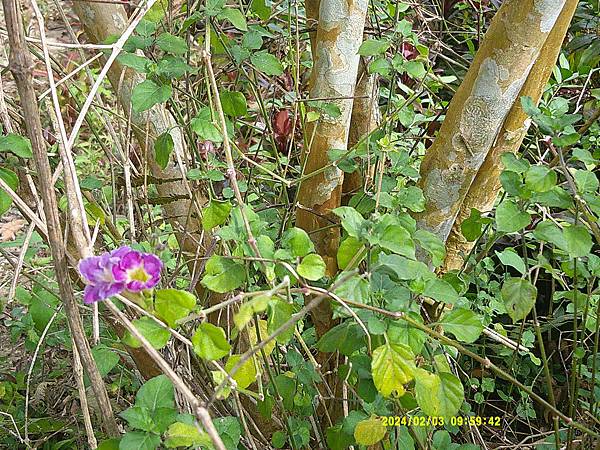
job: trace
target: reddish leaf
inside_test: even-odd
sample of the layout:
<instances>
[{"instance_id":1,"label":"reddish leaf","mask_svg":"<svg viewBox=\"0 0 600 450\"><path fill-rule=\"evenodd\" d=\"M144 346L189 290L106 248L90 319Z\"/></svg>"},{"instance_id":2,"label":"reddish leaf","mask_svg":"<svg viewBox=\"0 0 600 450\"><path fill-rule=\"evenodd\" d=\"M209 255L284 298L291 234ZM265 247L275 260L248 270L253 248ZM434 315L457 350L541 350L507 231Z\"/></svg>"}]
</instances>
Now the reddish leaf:
<instances>
[{"instance_id":1,"label":"reddish leaf","mask_svg":"<svg viewBox=\"0 0 600 450\"><path fill-rule=\"evenodd\" d=\"M402 45L402 54L407 60L411 60L415 59L418 55L419 54L415 46L412 44L408 42L403 42Z\"/></svg>"},{"instance_id":2,"label":"reddish leaf","mask_svg":"<svg viewBox=\"0 0 600 450\"><path fill-rule=\"evenodd\" d=\"M288 110L281 110L273 116L272 124L274 132L275 137L275 141L277 145L279 151L284 151L292 130L292 121Z\"/></svg>"}]
</instances>

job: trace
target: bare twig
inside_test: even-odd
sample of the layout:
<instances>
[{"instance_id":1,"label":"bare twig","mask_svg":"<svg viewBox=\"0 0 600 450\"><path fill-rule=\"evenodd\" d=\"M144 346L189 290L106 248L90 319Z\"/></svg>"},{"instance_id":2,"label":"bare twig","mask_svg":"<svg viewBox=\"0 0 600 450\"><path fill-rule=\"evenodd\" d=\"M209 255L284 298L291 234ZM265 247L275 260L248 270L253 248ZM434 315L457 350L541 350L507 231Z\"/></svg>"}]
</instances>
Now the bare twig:
<instances>
[{"instance_id":1,"label":"bare twig","mask_svg":"<svg viewBox=\"0 0 600 450\"><path fill-rule=\"evenodd\" d=\"M149 355L163 372L173 383L175 387L185 398L190 405L194 414L201 423L211 439L215 447L219 450L227 450L213 424L209 413L205 406L203 406L191 390L157 351L118 308L110 300L106 300L104 303L112 313L141 344Z\"/></svg>"},{"instance_id":2,"label":"bare twig","mask_svg":"<svg viewBox=\"0 0 600 450\"><path fill-rule=\"evenodd\" d=\"M9 64L19 91L24 118L29 138L31 142L44 208L44 212L48 226L48 241L50 246L55 274L73 338L77 346L81 359L90 379L101 413L104 429L109 436L118 436L119 432L104 383L96 365L86 338L69 277L66 251L62 239L62 228L59 220L56 196L51 182L52 178L48 156L43 136L37 100L33 87L32 72L33 63L25 43L21 12L16 0L2 0L11 50Z\"/></svg>"}]
</instances>

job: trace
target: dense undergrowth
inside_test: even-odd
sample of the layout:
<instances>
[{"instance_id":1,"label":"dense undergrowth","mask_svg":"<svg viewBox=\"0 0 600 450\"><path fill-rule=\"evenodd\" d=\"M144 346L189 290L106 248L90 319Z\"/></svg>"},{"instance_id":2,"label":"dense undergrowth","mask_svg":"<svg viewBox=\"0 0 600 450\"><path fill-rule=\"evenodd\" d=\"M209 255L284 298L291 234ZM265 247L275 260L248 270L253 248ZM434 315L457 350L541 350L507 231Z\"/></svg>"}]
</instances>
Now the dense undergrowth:
<instances>
[{"instance_id":1,"label":"dense undergrowth","mask_svg":"<svg viewBox=\"0 0 600 450\"><path fill-rule=\"evenodd\" d=\"M501 1L370 2L364 41L359 49L366 71L362 76L375 75L374 103L379 123L349 149L329 149L327 166L361 178L327 219L342 232L333 274L307 232L295 225L300 183L306 180L301 152L311 145L316 127L343 114L333 98L308 98L312 61L307 22L303 3L256 0L225 5L224 0L211 0L190 6L159 1L136 26L116 62L136 74L127 109L107 80L102 83L72 151L95 255L114 252L83 269L71 238L66 238L72 280L88 336L93 336L95 306L100 309L99 340L91 349L124 435L111 439L94 425L99 449L212 448L215 443L198 420L189 400L144 352L142 344L102 301L107 297L123 312L208 410L225 448L430 448L435 449L516 448L594 448L600 432L599 327L600 296L599 215L600 7L597 0L581 1L539 105L527 96L519 99L532 124L517 154L503 154L500 195L492 211L473 211L460 227L465 240L476 243L459 270L444 270L446 245L435 233L416 226L427 201L419 184L420 165ZM102 422L87 375L80 390L73 364L73 347L45 235L32 225L23 204L40 213L32 151L9 73L4 71L3 135L0 139L0 178L24 200L21 205L0 189L2 273L0 289L0 448L64 449L89 447L80 400L85 391L93 424ZM57 85L63 122L71 129L99 72L99 59ZM51 167L59 168L59 132L51 100L44 95L40 108ZM105 48L53 52L52 67L58 80ZM39 40L32 40L37 95L49 87ZM65 184L60 176L56 184L63 225L70 219ZM139 124L153 120L159 110L175 119L164 129ZM323 330L318 310L326 302L333 311L331 326ZM189 210L175 219L167 206L188 200ZM65 4L59 6L77 33L82 28ZM174 195L164 187L175 181L185 187ZM39 3L48 18L56 4ZM156 255L162 263L150 262L139 254ZM169 169L168 182L155 175Z\"/></svg>"}]
</instances>

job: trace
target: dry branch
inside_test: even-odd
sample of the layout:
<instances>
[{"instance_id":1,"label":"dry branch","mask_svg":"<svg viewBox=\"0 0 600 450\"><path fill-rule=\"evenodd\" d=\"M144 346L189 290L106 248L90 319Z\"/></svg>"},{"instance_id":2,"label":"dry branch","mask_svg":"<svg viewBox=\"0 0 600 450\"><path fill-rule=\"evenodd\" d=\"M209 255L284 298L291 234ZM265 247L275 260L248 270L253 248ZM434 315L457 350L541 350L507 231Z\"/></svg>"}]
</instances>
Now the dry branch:
<instances>
[{"instance_id":1,"label":"dry branch","mask_svg":"<svg viewBox=\"0 0 600 450\"><path fill-rule=\"evenodd\" d=\"M33 63L25 42L21 13L16 0L2 0L11 50L9 64L10 69L15 79L19 93L28 135L31 142L41 192L48 231L48 238L56 277L73 339L77 347L82 363L88 375L101 412L103 427L108 436L118 436L119 433L104 383L94 360L86 337L69 276L66 251L62 238L62 232L58 214L58 206L52 182L52 175L48 159L46 146L42 134L42 130L37 100L33 87L32 72Z\"/></svg>"}]
</instances>

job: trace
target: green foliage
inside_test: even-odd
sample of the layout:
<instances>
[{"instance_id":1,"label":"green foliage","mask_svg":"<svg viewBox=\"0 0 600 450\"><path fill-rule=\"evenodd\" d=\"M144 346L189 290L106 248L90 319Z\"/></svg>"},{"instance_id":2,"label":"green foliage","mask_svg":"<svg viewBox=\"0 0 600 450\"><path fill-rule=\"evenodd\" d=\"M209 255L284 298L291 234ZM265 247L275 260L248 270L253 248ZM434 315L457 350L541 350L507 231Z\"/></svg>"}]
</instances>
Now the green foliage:
<instances>
[{"instance_id":1,"label":"green foliage","mask_svg":"<svg viewBox=\"0 0 600 450\"><path fill-rule=\"evenodd\" d=\"M201 281L203 285L214 292L223 293L234 290L242 285L246 278L246 274L244 266L230 259L216 255L213 255L208 261L205 268L206 274Z\"/></svg>"},{"instance_id":2,"label":"green foliage","mask_svg":"<svg viewBox=\"0 0 600 450\"><path fill-rule=\"evenodd\" d=\"M142 335L154 348L159 349L163 348L169 340L170 336L170 332L165 328L149 317L142 317L131 322ZM124 343L133 348L140 348L142 345L140 341L128 332L127 331L122 340Z\"/></svg>"},{"instance_id":3,"label":"green foliage","mask_svg":"<svg viewBox=\"0 0 600 450\"><path fill-rule=\"evenodd\" d=\"M172 88L168 85L159 85L150 80L146 80L135 86L133 90L131 99L134 111L139 112L145 111L151 108L155 105L166 101L172 96Z\"/></svg>"},{"instance_id":4,"label":"green foliage","mask_svg":"<svg viewBox=\"0 0 600 450\"><path fill-rule=\"evenodd\" d=\"M504 282L502 289L502 296L507 312L514 322L524 319L529 313L534 306L537 295L537 289L529 281L518 278L509 278Z\"/></svg>"},{"instance_id":5,"label":"green foliage","mask_svg":"<svg viewBox=\"0 0 600 450\"><path fill-rule=\"evenodd\" d=\"M565 47L539 102L520 99L533 123L517 154L502 154L501 190L496 204L480 211L473 209L459 227L463 237L475 245L460 270L445 270L446 248L436 229L424 229L418 214L427 208L427 190L419 183L421 163L468 66L498 3L444 2L444 9L413 2L373 2L368 12L375 28L358 48L368 73L379 76L373 104L382 121L351 147L328 148L324 179L336 169L362 177L360 186L343 197L342 205L319 217L327 223L318 232L299 229L295 218L301 209L312 212L314 206L297 203L298 188L308 178L303 156L322 135L311 132L348 115L351 101L311 96L308 79L315 60L307 41L315 25L285 4L255 0L244 5L210 0L188 11L161 0L143 17L116 61L137 74L130 93L134 117L159 122L146 128L110 113L118 102L106 82L98 90L107 110L90 109L73 154L89 222L97 225L95 249L109 250L125 244L159 254L164 264L161 284L134 300L146 311L131 320L154 348L164 349L173 334L151 316L176 331L171 347L183 355L189 338L193 356L182 373L192 389L205 389L219 399L211 409L215 427L229 450L249 445L241 418L217 416L228 411L238 413L238 395L244 406L277 423L277 431L266 438L275 448L355 448L380 445L384 448L474 449L466 425L384 427L382 417L475 417L491 415L489 405L502 405L505 429L504 439L546 428L551 412L535 408L531 396L496 374L493 363L545 399L553 387L575 383L574 418L595 429L599 382L594 336L598 325L600 261L598 254L600 127L592 118L600 96L594 69L599 60L597 7L593 2L581 1ZM46 245L36 230L27 247L22 231L14 240L0 243L14 257L24 248L24 263L15 297L5 304L2 337L22 361L40 346L29 393L29 443L55 449L82 446L79 424L47 418L47 404L60 404L52 387L71 374L69 358L55 358L71 345L63 311L50 322L60 304ZM102 325L101 342L91 350L126 431L121 439L102 441L99 448L211 448L211 441L193 417L177 411L172 383L162 375L141 386L123 351L142 344L127 332L122 339ZM0 176L14 191L23 192L22 173L36 178L29 141L15 132L0 136ZM0 370L0 405L16 422L0 417L1 429L23 432L27 373ZM58 93L65 112L83 103L89 90L82 72L65 79ZM218 116L200 48L209 48L226 124ZM337 412L342 385L348 412L330 424L322 404ZM113 128L127 139L118 143L104 132L106 118L124 121ZM12 221L12 199L0 189L0 213ZM55 183L62 215L68 212L62 177ZM15 448L22 444L12 434L0 433L0 447ZM224 152L224 139L229 138L236 173L232 177ZM127 131L146 135L149 148L128 141ZM52 170L60 163L55 144L47 146ZM127 197L133 193L135 231L132 235ZM34 400L45 390L40 373L52 392L45 403ZM42 114L44 134L53 135L49 114ZM322 293L322 304L307 315L303 311ZM123 172L123 149L128 149L132 164ZM558 394L557 409L565 412L571 406ZM90 309L82 308L83 323L90 329ZM555 385L546 386L545 369L553 375ZM179 364L170 351L162 350L169 363ZM569 438L560 421L561 447ZM182 189L172 196L169 187L181 182ZM486 443L492 427L480 427ZM234 196L234 177L244 204ZM538 447L556 448L548 439ZM351 111L364 99L357 95Z\"/></svg>"},{"instance_id":6,"label":"green foliage","mask_svg":"<svg viewBox=\"0 0 600 450\"><path fill-rule=\"evenodd\" d=\"M225 356L229 353L231 347L227 340L225 331L221 328L209 323L201 323L192 337L192 341L195 353L202 358L209 361L219 359Z\"/></svg>"}]
</instances>

